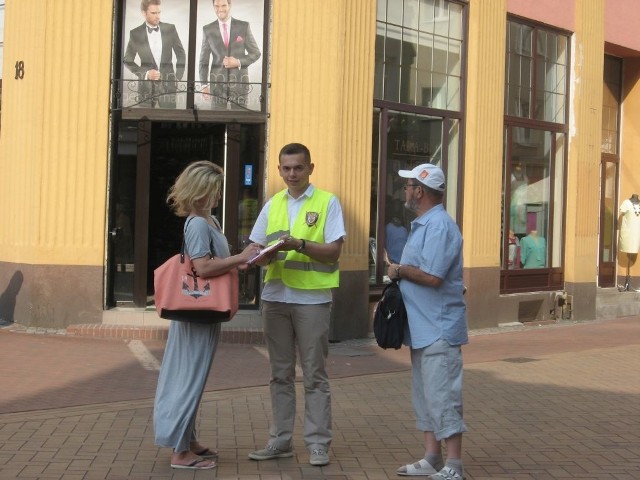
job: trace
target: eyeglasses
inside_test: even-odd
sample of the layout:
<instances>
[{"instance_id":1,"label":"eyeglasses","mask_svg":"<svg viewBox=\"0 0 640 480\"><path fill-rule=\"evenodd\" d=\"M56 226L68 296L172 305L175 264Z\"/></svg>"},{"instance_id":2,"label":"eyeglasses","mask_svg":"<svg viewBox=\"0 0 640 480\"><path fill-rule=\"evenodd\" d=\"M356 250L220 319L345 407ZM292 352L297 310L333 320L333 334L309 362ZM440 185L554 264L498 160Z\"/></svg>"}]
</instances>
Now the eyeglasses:
<instances>
[{"instance_id":1,"label":"eyeglasses","mask_svg":"<svg viewBox=\"0 0 640 480\"><path fill-rule=\"evenodd\" d=\"M411 187L419 187L422 185L416 184L407 184L403 186L404 191Z\"/></svg>"}]
</instances>

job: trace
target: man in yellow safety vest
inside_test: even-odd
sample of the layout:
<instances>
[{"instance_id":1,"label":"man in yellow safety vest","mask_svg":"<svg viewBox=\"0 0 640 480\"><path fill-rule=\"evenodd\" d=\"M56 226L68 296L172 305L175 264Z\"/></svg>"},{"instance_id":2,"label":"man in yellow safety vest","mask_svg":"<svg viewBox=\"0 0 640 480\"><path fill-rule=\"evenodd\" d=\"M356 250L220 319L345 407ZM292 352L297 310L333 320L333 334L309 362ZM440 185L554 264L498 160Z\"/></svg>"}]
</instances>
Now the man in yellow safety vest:
<instances>
[{"instance_id":1,"label":"man in yellow safety vest","mask_svg":"<svg viewBox=\"0 0 640 480\"><path fill-rule=\"evenodd\" d=\"M262 315L271 368L270 386L273 418L269 439L265 448L250 453L248 458L259 461L293 456L292 442L296 405L295 388L296 342L304 378L305 402L304 441L310 455L309 464L317 466L329 464L329 447L332 439L331 420L331 398L328 378L325 367L328 349L332 289L339 286L338 261L346 234L341 206L336 196L309 184L314 168L308 148L296 142L282 147L279 156L279 172L287 187L272 197L262 209L250 235L251 241L267 246L283 239L285 243L272 254L256 263L267 268L262 296Z\"/></svg>"}]
</instances>

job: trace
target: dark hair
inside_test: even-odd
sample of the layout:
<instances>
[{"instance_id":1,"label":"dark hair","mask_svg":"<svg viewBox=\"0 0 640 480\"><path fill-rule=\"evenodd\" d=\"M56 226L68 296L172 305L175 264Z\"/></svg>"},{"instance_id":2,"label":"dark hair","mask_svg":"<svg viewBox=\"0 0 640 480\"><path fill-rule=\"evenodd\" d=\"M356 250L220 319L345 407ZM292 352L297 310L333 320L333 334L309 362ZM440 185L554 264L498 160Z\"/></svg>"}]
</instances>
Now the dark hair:
<instances>
[{"instance_id":1,"label":"dark hair","mask_svg":"<svg viewBox=\"0 0 640 480\"><path fill-rule=\"evenodd\" d=\"M291 143L282 147L279 154L279 161L283 155L289 155L304 154L305 159L307 163L311 164L311 157L309 149L304 145L300 143Z\"/></svg>"}]
</instances>

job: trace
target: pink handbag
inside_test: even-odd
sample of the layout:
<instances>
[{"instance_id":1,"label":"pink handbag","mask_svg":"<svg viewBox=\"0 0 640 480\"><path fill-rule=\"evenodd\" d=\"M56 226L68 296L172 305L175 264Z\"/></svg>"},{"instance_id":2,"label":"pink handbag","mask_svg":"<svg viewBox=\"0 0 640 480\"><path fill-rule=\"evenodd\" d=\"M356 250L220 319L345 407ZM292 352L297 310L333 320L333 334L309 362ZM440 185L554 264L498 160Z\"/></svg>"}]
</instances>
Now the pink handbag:
<instances>
[{"instance_id":1,"label":"pink handbag","mask_svg":"<svg viewBox=\"0 0 640 480\"><path fill-rule=\"evenodd\" d=\"M175 255L154 270L155 305L158 315L162 318L179 321L207 323L225 322L231 320L238 310L239 298L239 289L238 272L235 268L224 274L204 279L196 274L189 256L185 254L184 239L181 252Z\"/></svg>"}]
</instances>

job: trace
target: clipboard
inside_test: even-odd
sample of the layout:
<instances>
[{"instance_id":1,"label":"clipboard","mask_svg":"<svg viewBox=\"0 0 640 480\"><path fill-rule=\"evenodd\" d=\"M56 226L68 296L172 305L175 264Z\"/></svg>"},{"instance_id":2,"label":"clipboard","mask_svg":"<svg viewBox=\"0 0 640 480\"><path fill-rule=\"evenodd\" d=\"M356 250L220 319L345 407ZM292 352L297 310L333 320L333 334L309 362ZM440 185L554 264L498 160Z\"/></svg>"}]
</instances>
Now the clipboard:
<instances>
[{"instance_id":1,"label":"clipboard","mask_svg":"<svg viewBox=\"0 0 640 480\"><path fill-rule=\"evenodd\" d=\"M268 246L263 249L254 257L247 262L247 264L251 265L268 255L274 251L278 250L285 242L285 240L281 239L273 244Z\"/></svg>"}]
</instances>

